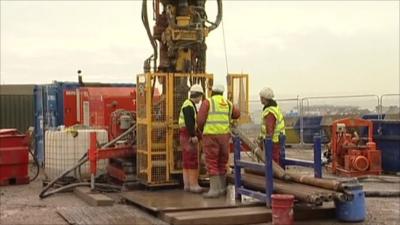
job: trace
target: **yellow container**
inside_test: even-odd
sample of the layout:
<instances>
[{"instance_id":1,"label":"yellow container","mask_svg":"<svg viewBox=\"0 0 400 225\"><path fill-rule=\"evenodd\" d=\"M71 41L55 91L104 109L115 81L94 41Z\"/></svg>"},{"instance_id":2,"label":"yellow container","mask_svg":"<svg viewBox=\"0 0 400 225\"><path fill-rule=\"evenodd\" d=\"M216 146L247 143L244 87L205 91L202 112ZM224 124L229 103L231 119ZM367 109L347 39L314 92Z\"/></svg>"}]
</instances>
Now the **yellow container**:
<instances>
[{"instance_id":1,"label":"yellow container","mask_svg":"<svg viewBox=\"0 0 400 225\"><path fill-rule=\"evenodd\" d=\"M286 133L286 143L295 144L300 143L300 137L298 132L292 127L286 127L285 131Z\"/></svg>"}]
</instances>

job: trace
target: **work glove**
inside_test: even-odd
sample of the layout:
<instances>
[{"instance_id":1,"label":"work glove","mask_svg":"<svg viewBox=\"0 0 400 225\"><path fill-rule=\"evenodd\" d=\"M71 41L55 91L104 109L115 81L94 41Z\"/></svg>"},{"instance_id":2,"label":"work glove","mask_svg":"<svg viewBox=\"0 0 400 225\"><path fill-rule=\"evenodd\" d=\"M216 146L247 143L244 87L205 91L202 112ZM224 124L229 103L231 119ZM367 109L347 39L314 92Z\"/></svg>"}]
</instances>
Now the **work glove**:
<instances>
[{"instance_id":1,"label":"work glove","mask_svg":"<svg viewBox=\"0 0 400 225\"><path fill-rule=\"evenodd\" d=\"M254 154L261 154L262 150L260 147L256 147L254 150Z\"/></svg>"},{"instance_id":2,"label":"work glove","mask_svg":"<svg viewBox=\"0 0 400 225\"><path fill-rule=\"evenodd\" d=\"M197 130L196 135L199 141L201 141L203 137L203 135L200 131L199 133L199 130Z\"/></svg>"},{"instance_id":3,"label":"work glove","mask_svg":"<svg viewBox=\"0 0 400 225\"><path fill-rule=\"evenodd\" d=\"M258 137L256 137L258 138L253 141L255 145L259 146L257 147L262 147L264 142L263 143L264 139L260 136Z\"/></svg>"},{"instance_id":4,"label":"work glove","mask_svg":"<svg viewBox=\"0 0 400 225\"><path fill-rule=\"evenodd\" d=\"M232 135L234 136L238 136L239 134L238 128L236 127L232 127L231 130Z\"/></svg>"},{"instance_id":5,"label":"work glove","mask_svg":"<svg viewBox=\"0 0 400 225\"><path fill-rule=\"evenodd\" d=\"M194 144L198 144L199 141L197 136L192 136L194 137L191 137L189 141L190 141L190 143Z\"/></svg>"}]
</instances>

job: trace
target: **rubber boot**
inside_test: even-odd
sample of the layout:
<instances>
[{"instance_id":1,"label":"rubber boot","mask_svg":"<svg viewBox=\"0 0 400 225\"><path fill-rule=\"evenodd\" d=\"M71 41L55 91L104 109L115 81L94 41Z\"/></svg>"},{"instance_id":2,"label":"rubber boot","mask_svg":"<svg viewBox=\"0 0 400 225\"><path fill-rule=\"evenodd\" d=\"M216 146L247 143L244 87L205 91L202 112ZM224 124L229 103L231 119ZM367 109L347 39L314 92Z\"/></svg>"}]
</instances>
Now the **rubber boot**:
<instances>
[{"instance_id":1,"label":"rubber boot","mask_svg":"<svg viewBox=\"0 0 400 225\"><path fill-rule=\"evenodd\" d=\"M187 169L183 169L183 179L184 187L184 191L190 191L190 185L189 170Z\"/></svg>"},{"instance_id":2,"label":"rubber boot","mask_svg":"<svg viewBox=\"0 0 400 225\"><path fill-rule=\"evenodd\" d=\"M203 192L203 188L198 184L198 170L196 169L189 169L189 178L190 188L190 192L196 193L200 193Z\"/></svg>"},{"instance_id":3,"label":"rubber boot","mask_svg":"<svg viewBox=\"0 0 400 225\"><path fill-rule=\"evenodd\" d=\"M226 176L224 175L219 175L218 177L220 181L220 187L219 191L221 196L225 196L226 194L227 189L226 188Z\"/></svg>"},{"instance_id":4,"label":"rubber boot","mask_svg":"<svg viewBox=\"0 0 400 225\"><path fill-rule=\"evenodd\" d=\"M219 192L220 186L220 178L217 176L210 176L210 188L208 192L203 194L203 197L206 198L216 198L220 196L220 190Z\"/></svg>"}]
</instances>

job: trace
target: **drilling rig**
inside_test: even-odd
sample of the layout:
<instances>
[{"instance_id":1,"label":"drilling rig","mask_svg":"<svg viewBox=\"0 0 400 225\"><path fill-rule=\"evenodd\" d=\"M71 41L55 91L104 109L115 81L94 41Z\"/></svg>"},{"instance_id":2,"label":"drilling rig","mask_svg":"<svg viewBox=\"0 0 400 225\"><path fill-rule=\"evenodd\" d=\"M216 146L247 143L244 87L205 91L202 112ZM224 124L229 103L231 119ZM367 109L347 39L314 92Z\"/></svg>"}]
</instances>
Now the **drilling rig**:
<instances>
[{"instance_id":1,"label":"drilling rig","mask_svg":"<svg viewBox=\"0 0 400 225\"><path fill-rule=\"evenodd\" d=\"M144 73L137 75L137 175L140 182L148 186L161 186L178 184L182 168L182 153L179 144L179 135L178 118L181 105L188 96L189 87L194 84L200 84L204 89L206 96L210 94L214 75L206 73L206 38L210 32L218 27L222 19L222 0L216 0L217 15L214 21L209 21L205 10L206 0L152 0L152 10L154 25L151 31L148 13L147 0L142 1L142 20L153 50L153 54L144 61Z\"/></svg>"}]
</instances>

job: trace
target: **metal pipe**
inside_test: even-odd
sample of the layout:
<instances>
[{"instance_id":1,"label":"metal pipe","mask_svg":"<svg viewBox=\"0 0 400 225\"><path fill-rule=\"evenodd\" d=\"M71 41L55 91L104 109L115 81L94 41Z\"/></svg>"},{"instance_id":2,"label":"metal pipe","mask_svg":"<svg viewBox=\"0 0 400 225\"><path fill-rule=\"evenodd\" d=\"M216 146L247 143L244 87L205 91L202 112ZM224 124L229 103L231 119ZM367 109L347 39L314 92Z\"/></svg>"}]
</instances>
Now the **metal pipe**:
<instances>
[{"instance_id":1,"label":"metal pipe","mask_svg":"<svg viewBox=\"0 0 400 225\"><path fill-rule=\"evenodd\" d=\"M241 181L241 168L235 163L240 160L240 138L238 137L234 137L233 142L234 140L234 159L235 165L234 163L235 179L234 183L235 185L235 190L237 190L242 186ZM239 192L237 191L235 191L235 198L237 199L241 199L241 196Z\"/></svg>"},{"instance_id":2,"label":"metal pipe","mask_svg":"<svg viewBox=\"0 0 400 225\"><path fill-rule=\"evenodd\" d=\"M296 199L309 203L316 204L321 204L322 202L321 197L307 189L306 190L299 188L299 184L293 184L282 182L278 182L278 179L274 179L274 189L275 193L290 194L294 195ZM260 177L260 176L248 174L244 174L241 181L244 186L258 191L265 192L265 185L264 178ZM228 182L234 182L234 175L228 175ZM293 186L298 186L296 187Z\"/></svg>"},{"instance_id":3,"label":"metal pipe","mask_svg":"<svg viewBox=\"0 0 400 225\"><path fill-rule=\"evenodd\" d=\"M266 205L267 207L271 207L272 201L271 196L273 192L273 169L272 165L273 161L272 157L273 145L272 140L269 136L265 141L264 143L264 147L265 151L264 150L265 156L265 161L266 159L265 166L265 171L264 169L266 180L265 178L265 182L266 190L265 188L266 198Z\"/></svg>"},{"instance_id":4,"label":"metal pipe","mask_svg":"<svg viewBox=\"0 0 400 225\"><path fill-rule=\"evenodd\" d=\"M153 55L154 59L153 66L153 71L156 72L157 70L157 64L158 54L157 43L151 33L148 19L147 8L147 0L143 0L142 3L142 12L141 17L142 15L142 21L149 39L153 48Z\"/></svg>"},{"instance_id":5,"label":"metal pipe","mask_svg":"<svg viewBox=\"0 0 400 225\"><path fill-rule=\"evenodd\" d=\"M223 12L222 7L222 0L217 0L218 10L217 16L215 22L209 27L209 31L211 31L217 28L222 20L222 16Z\"/></svg>"},{"instance_id":6,"label":"metal pipe","mask_svg":"<svg viewBox=\"0 0 400 225\"><path fill-rule=\"evenodd\" d=\"M40 198L44 198L52 194L57 192L58 189L57 189L50 193L46 193L56 182L71 172L78 168L82 165L88 161L88 156L87 151L78 162L69 169L68 169L65 171L60 175L54 179L49 183L47 185L41 192L39 195ZM134 124L133 126L126 131L120 135L116 138L102 146L101 148L106 148L114 144L115 143L130 132L136 127L136 124ZM99 184L94 183L95 186ZM91 184L89 183L88 183L89 185Z\"/></svg>"},{"instance_id":7,"label":"metal pipe","mask_svg":"<svg viewBox=\"0 0 400 225\"><path fill-rule=\"evenodd\" d=\"M256 156L258 159L264 163L265 163L261 154L257 149L260 149L257 144L256 144L249 139L240 129L236 128L232 128L233 133L235 133L240 139L242 141L248 146L249 146L252 151ZM280 165L273 161L272 160L272 164L273 172L275 177L280 178L285 180L289 180L290 179L288 175L284 170L283 168L279 166Z\"/></svg>"},{"instance_id":8,"label":"metal pipe","mask_svg":"<svg viewBox=\"0 0 400 225\"><path fill-rule=\"evenodd\" d=\"M400 191L365 191L365 196L368 197L400 197Z\"/></svg>"}]
</instances>

